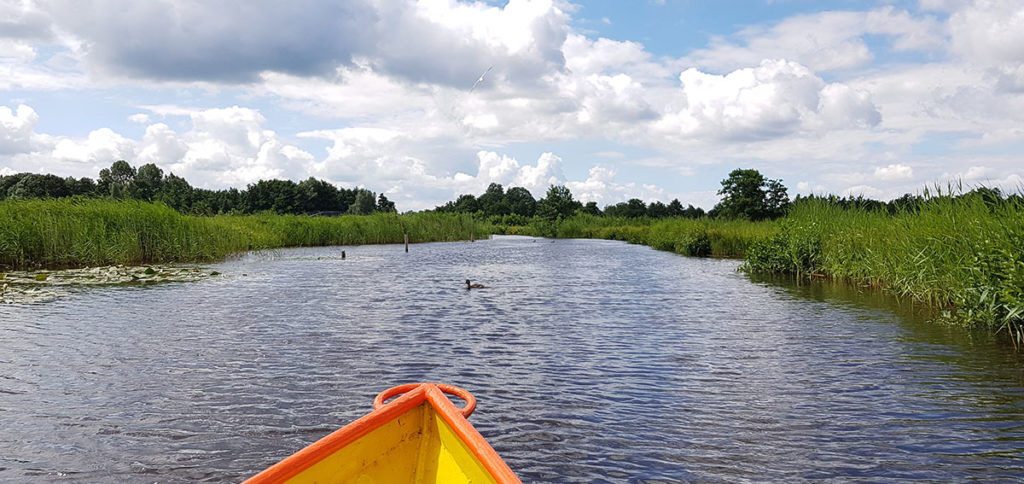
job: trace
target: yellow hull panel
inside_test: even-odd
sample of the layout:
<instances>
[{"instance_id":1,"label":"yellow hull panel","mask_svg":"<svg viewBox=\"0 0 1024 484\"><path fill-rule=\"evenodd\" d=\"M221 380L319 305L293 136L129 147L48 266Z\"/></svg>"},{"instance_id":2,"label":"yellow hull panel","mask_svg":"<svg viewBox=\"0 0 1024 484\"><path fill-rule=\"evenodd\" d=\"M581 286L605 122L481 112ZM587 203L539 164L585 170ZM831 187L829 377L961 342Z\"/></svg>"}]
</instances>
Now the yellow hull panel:
<instances>
[{"instance_id":1,"label":"yellow hull panel","mask_svg":"<svg viewBox=\"0 0 1024 484\"><path fill-rule=\"evenodd\" d=\"M290 479L288 483L343 483L376 484L410 483L423 484L476 484L497 483L467 446L429 404L423 403L344 447Z\"/></svg>"},{"instance_id":2,"label":"yellow hull panel","mask_svg":"<svg viewBox=\"0 0 1024 484\"><path fill-rule=\"evenodd\" d=\"M475 407L475 398L463 389L447 385L424 383L398 386L381 393L374 402L374 411L272 466L248 480L248 484L286 483L427 484L513 484L521 482L465 418ZM443 393L457 394L467 402L465 408L457 409ZM403 394L390 403L384 404L388 397Z\"/></svg>"}]
</instances>

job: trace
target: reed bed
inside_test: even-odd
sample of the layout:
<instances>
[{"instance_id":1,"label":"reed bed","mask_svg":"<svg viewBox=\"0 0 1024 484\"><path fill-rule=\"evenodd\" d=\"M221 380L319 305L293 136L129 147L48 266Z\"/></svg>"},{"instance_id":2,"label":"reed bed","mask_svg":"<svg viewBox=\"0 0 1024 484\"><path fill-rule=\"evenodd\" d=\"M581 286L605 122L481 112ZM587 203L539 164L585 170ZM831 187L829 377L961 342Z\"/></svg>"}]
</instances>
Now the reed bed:
<instances>
[{"instance_id":1,"label":"reed bed","mask_svg":"<svg viewBox=\"0 0 1024 484\"><path fill-rule=\"evenodd\" d=\"M410 242L449 241L488 236L492 228L466 215L446 214L377 214L362 216L327 217L261 214L257 215L200 217L183 215L162 204L109 199L0 200L0 266L12 268L48 268L218 260L234 252L298 246L348 245L402 242L406 233Z\"/></svg>"},{"instance_id":2,"label":"reed bed","mask_svg":"<svg viewBox=\"0 0 1024 484\"><path fill-rule=\"evenodd\" d=\"M975 196L953 197L933 197L916 209L893 214L854 208L844 209L822 201L797 204L780 224L776 234L754 244L747 253L745 269L752 271L818 275L872 285L940 309L945 319L965 325L987 327L1010 335L1015 344L1023 343L1022 318L1024 310L1024 206L1017 200L993 202Z\"/></svg>"},{"instance_id":3,"label":"reed bed","mask_svg":"<svg viewBox=\"0 0 1024 484\"><path fill-rule=\"evenodd\" d=\"M497 231L506 234L544 236L562 238L592 238L624 241L635 244L647 245L659 250L664 250L690 256L705 256L742 258L753 241L767 238L773 235L777 229L776 222L754 222L734 220L672 218L666 219L608 217L579 214L572 217L554 222L537 218L520 221L523 225L496 225Z\"/></svg>"}]
</instances>

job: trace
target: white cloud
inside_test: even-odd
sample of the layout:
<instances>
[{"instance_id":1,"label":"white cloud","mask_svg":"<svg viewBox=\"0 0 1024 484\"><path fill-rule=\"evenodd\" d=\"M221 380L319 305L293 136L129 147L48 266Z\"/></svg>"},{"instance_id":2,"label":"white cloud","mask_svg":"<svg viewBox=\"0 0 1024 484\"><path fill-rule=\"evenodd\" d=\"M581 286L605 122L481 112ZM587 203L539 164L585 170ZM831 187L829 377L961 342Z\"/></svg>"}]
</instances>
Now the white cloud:
<instances>
[{"instance_id":1,"label":"white cloud","mask_svg":"<svg viewBox=\"0 0 1024 484\"><path fill-rule=\"evenodd\" d=\"M148 126L139 147L138 154L136 158L138 165L150 163L168 166L182 159L188 151L188 145L178 137L178 135L165 124L157 123Z\"/></svg>"},{"instance_id":2,"label":"white cloud","mask_svg":"<svg viewBox=\"0 0 1024 484\"><path fill-rule=\"evenodd\" d=\"M840 195L844 197L857 197L862 196L866 198L880 198L884 192L881 190L872 186L866 185L856 185L858 186L853 186L841 191Z\"/></svg>"},{"instance_id":3,"label":"white cloud","mask_svg":"<svg viewBox=\"0 0 1024 484\"><path fill-rule=\"evenodd\" d=\"M982 65L1000 65L1004 63L1019 64L1024 61L1024 51L1021 47L1024 43L1024 4L1016 0L979 0L953 14L949 20L952 39L952 50L969 62Z\"/></svg>"},{"instance_id":4,"label":"white cloud","mask_svg":"<svg viewBox=\"0 0 1024 484\"><path fill-rule=\"evenodd\" d=\"M565 184L579 201L585 203L593 201L602 207L630 199L637 198L650 202L657 200L667 203L665 191L652 185L631 183L621 184L614 181L616 170L606 166L598 165L591 168L587 179L579 182L569 182Z\"/></svg>"},{"instance_id":5,"label":"white cloud","mask_svg":"<svg viewBox=\"0 0 1024 484\"><path fill-rule=\"evenodd\" d=\"M306 0L284 7L268 0L249 2L246 9L195 1L60 0L0 2L0 90L30 100L56 89L69 96L130 97L134 104L179 98L193 106L152 105L128 118L139 126L118 127L102 119L124 123L125 114L99 115L81 128L86 137L38 133L38 114L0 106L0 168L65 171L80 176L121 156L137 164L153 162L204 187L242 186L261 177L324 177L335 183L383 189L405 209L433 206L459 193L480 193L489 182L526 185L540 197L552 181L569 184L578 195L605 204L633 197L646 199L679 190L644 186L642 180L695 188L694 177L719 177L735 166L756 167L770 177L786 177L815 192L866 189L888 196L947 174L969 174L968 166L985 166L985 178L1011 180L1024 136L1024 6L1014 1L921 0L918 10L884 6L868 10L803 14L714 37L710 44L679 59L655 55L638 41L602 39L572 28L573 6L561 0L512 0L506 3L441 0L355 0L344 4ZM584 180L567 180L563 173L580 173L590 161L566 154L583 152L601 160ZM517 152L545 153L533 163L521 164L508 153ZM299 135L303 147L325 140L326 151L306 152L289 139ZM475 90L469 91L482 72L493 66ZM124 137L146 127L139 140Z\"/></svg>"},{"instance_id":6,"label":"white cloud","mask_svg":"<svg viewBox=\"0 0 1024 484\"><path fill-rule=\"evenodd\" d=\"M992 168L981 166L971 166L964 172L955 176L964 180L973 181L981 180L991 176L993 172Z\"/></svg>"},{"instance_id":7,"label":"white cloud","mask_svg":"<svg viewBox=\"0 0 1024 484\"><path fill-rule=\"evenodd\" d=\"M913 179L913 171L911 167L901 164L891 164L884 167L876 167L874 171L874 175L877 179L884 180L898 180Z\"/></svg>"},{"instance_id":8,"label":"white cloud","mask_svg":"<svg viewBox=\"0 0 1024 484\"><path fill-rule=\"evenodd\" d=\"M937 19L929 17L915 17L904 11L885 6L879 9L865 12L845 11L797 15L786 19L770 27L753 26L740 31L733 40L725 37L713 37L708 48L695 50L688 58L699 66L715 71L727 71L755 64L766 58L790 58L816 71L840 70L861 67L871 62L874 56L864 39L868 35L883 35L891 37L894 50L919 50L940 48L946 41Z\"/></svg>"},{"instance_id":9,"label":"white cloud","mask_svg":"<svg viewBox=\"0 0 1024 484\"><path fill-rule=\"evenodd\" d=\"M29 106L22 104L14 110L6 106L0 106L0 154L7 154L31 151L32 136L39 120L38 114Z\"/></svg>"},{"instance_id":10,"label":"white cloud","mask_svg":"<svg viewBox=\"0 0 1024 484\"><path fill-rule=\"evenodd\" d=\"M802 65L787 60L765 60L757 67L737 70L725 75L708 74L694 68L688 69L679 76L682 89L682 105L678 111L669 114L656 124L662 131L687 136L708 136L729 139L756 139L777 137L823 126L834 128L867 128L879 123L880 116L867 93L841 84L827 84Z\"/></svg>"},{"instance_id":11,"label":"white cloud","mask_svg":"<svg viewBox=\"0 0 1024 484\"><path fill-rule=\"evenodd\" d=\"M90 132L86 139L63 138L57 141L52 152L54 157L69 161L88 163L107 163L119 160L130 160L134 159L135 150L133 142L108 128L101 128Z\"/></svg>"}]
</instances>

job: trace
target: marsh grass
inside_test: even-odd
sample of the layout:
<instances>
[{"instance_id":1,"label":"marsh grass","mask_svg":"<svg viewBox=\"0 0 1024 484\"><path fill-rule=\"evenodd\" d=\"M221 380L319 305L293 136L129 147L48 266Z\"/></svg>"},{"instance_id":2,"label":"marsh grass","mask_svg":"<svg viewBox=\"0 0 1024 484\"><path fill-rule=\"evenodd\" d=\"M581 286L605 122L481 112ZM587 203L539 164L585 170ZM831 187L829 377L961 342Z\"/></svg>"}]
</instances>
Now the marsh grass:
<instances>
[{"instance_id":1,"label":"marsh grass","mask_svg":"<svg viewBox=\"0 0 1024 484\"><path fill-rule=\"evenodd\" d=\"M1024 315L1024 207L1017 199L993 203L977 196L936 196L914 209L893 214L854 208L846 209L821 201L797 204L780 224L777 234L753 244L747 254L745 267L748 271L814 274L876 286L903 297L908 297L939 309L949 321L971 326L981 326L1009 334L1016 345L1023 342L1022 319Z\"/></svg>"},{"instance_id":2,"label":"marsh grass","mask_svg":"<svg viewBox=\"0 0 1024 484\"><path fill-rule=\"evenodd\" d=\"M491 228L466 215L442 214L378 214L363 216L326 217L261 214L257 215L201 217L183 215L162 204L110 199L48 199L44 200L0 200L0 266L15 268L48 268L218 260L233 252L298 246L348 245L402 242L407 233L411 242L466 240L473 234L477 237L487 237Z\"/></svg>"},{"instance_id":3,"label":"marsh grass","mask_svg":"<svg viewBox=\"0 0 1024 484\"><path fill-rule=\"evenodd\" d=\"M608 217L579 214L559 221L548 221L536 218L519 221L520 225L495 225L496 232L513 235L526 235L565 238L592 238L624 241L629 243L647 245L659 250L670 251L688 256L743 257L747 249L754 241L771 237L777 229L776 222L752 222L739 220L695 219L677 218L663 219Z\"/></svg>"}]
</instances>

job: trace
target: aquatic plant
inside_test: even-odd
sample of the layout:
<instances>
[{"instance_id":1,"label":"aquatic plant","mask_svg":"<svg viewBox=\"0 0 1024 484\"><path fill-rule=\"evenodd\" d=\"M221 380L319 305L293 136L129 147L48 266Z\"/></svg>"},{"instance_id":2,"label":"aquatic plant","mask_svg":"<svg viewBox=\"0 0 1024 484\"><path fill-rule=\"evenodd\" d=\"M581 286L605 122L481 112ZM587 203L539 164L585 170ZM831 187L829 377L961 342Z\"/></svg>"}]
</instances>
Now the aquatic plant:
<instances>
[{"instance_id":1,"label":"aquatic plant","mask_svg":"<svg viewBox=\"0 0 1024 484\"><path fill-rule=\"evenodd\" d=\"M890 214L884 211L842 207L820 200L795 205L787 218L782 220L777 233L754 244L747 253L745 267L747 271L814 274L871 285L943 310L948 320L967 325L987 327L1011 335L1016 344L1024 341L1024 250L1024 206L1015 198L994 203L980 196L934 196L913 207Z\"/></svg>"},{"instance_id":2,"label":"aquatic plant","mask_svg":"<svg viewBox=\"0 0 1024 484\"><path fill-rule=\"evenodd\" d=\"M183 215L163 204L130 200L67 198L65 199L0 200L0 266L16 268L45 267L72 267L218 260L233 252L295 246L346 245L380 243L402 243L406 234L411 242L465 240L474 237L486 237L492 229L489 225L478 222L468 215L427 213L403 215L380 213L362 216L350 215L336 217L260 214L256 215L203 217Z\"/></svg>"}]
</instances>

